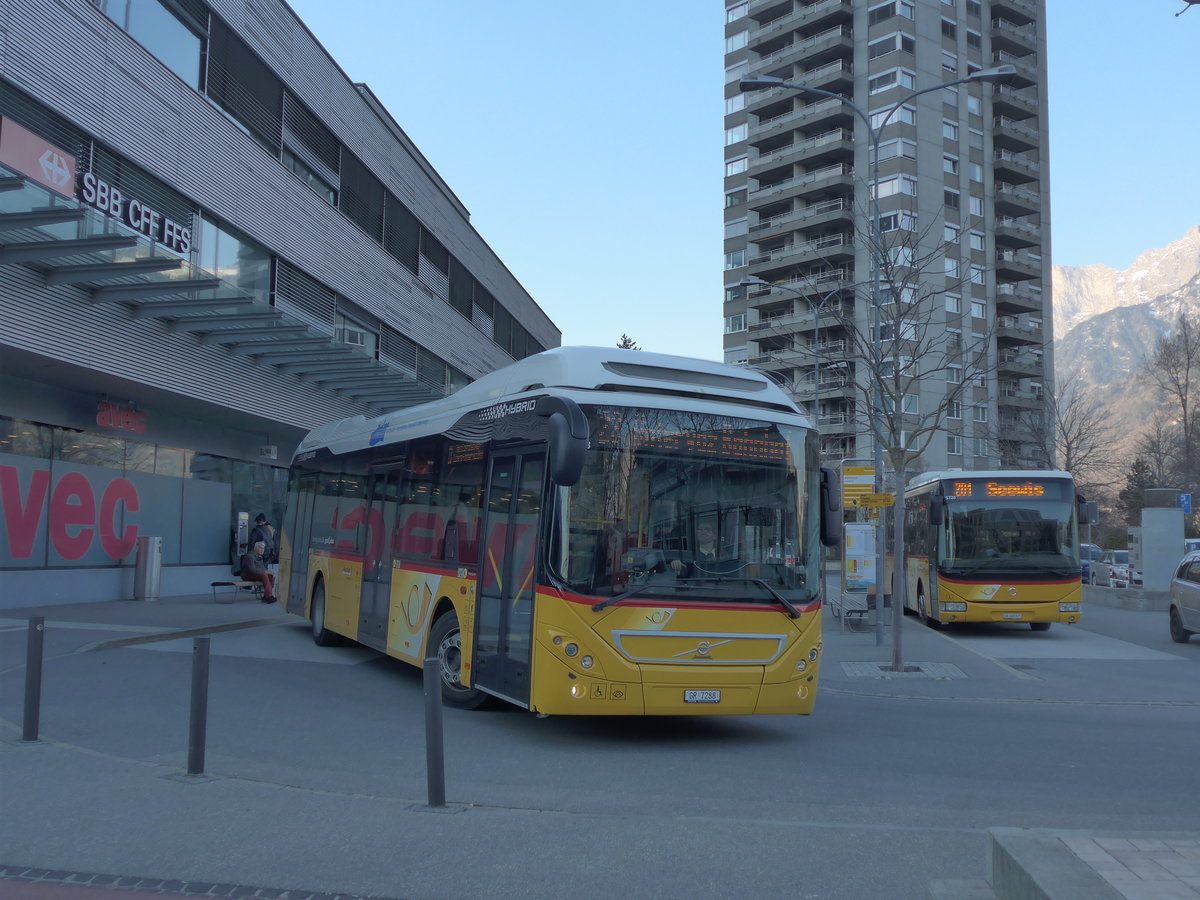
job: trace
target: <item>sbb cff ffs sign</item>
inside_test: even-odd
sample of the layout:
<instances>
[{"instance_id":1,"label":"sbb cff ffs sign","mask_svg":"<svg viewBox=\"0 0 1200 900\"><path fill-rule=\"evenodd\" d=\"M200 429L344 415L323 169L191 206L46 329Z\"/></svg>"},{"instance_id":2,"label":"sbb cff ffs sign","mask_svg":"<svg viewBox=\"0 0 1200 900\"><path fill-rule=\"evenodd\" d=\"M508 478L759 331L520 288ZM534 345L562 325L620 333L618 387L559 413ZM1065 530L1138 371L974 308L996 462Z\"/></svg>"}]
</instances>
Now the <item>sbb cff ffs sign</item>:
<instances>
[{"instance_id":1,"label":"sbb cff ffs sign","mask_svg":"<svg viewBox=\"0 0 1200 900\"><path fill-rule=\"evenodd\" d=\"M179 254L189 254L192 243L192 230L167 218L137 198L126 197L118 187L112 185L88 171L81 178L81 196L83 201Z\"/></svg>"}]
</instances>

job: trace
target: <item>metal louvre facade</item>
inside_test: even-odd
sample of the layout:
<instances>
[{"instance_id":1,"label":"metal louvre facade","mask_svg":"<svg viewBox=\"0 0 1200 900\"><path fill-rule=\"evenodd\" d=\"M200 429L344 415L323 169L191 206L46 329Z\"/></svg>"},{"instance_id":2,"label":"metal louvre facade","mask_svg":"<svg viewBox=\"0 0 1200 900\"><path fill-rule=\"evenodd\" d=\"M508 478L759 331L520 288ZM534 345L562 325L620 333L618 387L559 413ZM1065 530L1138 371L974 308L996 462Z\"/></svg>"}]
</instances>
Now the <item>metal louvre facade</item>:
<instances>
[{"instance_id":1,"label":"metal louvre facade","mask_svg":"<svg viewBox=\"0 0 1200 900\"><path fill-rule=\"evenodd\" d=\"M127 597L132 579L131 535L163 537L163 594L192 593L229 574L228 537L239 513L282 513L282 470L303 433L321 423L427 401L518 358L559 344L561 334L470 224L467 211L369 90L350 81L282 0L149 0L177 21L180 45L152 52L95 0L0 0L0 274L0 577L34 604ZM54 516L82 516L91 509L94 521L54 522Z\"/></svg>"}]
</instances>

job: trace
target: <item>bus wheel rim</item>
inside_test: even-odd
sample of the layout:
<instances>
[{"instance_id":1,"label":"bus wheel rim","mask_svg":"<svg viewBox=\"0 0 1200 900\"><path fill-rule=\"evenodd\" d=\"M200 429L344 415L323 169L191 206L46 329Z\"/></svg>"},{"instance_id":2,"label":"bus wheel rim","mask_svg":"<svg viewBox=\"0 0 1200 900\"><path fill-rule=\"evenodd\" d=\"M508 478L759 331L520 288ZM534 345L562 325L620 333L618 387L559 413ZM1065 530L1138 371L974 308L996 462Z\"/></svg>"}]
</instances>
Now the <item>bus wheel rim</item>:
<instances>
[{"instance_id":1,"label":"bus wheel rim","mask_svg":"<svg viewBox=\"0 0 1200 900\"><path fill-rule=\"evenodd\" d=\"M439 645L437 654L443 682L455 689L461 689L461 663L462 655L461 632L455 630L443 638Z\"/></svg>"}]
</instances>

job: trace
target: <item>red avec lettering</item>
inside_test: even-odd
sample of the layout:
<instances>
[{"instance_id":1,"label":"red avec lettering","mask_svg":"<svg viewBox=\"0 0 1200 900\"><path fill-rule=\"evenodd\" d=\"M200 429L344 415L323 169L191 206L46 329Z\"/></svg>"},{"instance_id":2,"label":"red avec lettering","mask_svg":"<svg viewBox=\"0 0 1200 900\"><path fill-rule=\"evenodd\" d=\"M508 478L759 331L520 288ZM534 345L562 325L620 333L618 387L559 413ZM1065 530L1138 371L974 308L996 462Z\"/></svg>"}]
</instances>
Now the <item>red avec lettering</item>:
<instances>
[{"instance_id":1,"label":"red avec lettering","mask_svg":"<svg viewBox=\"0 0 1200 900\"><path fill-rule=\"evenodd\" d=\"M13 559L27 559L31 557L42 512L44 508L49 484L49 471L44 469L32 471L28 495L22 503L17 468L10 466L0 466L0 503L3 507L10 555Z\"/></svg>"},{"instance_id":2,"label":"red avec lettering","mask_svg":"<svg viewBox=\"0 0 1200 900\"><path fill-rule=\"evenodd\" d=\"M65 475L55 486L51 497L49 522L51 540L56 552L66 560L78 560L86 554L92 542L96 512L94 496L90 484L81 473L73 472ZM78 526L78 531L73 534L67 530Z\"/></svg>"}]
</instances>

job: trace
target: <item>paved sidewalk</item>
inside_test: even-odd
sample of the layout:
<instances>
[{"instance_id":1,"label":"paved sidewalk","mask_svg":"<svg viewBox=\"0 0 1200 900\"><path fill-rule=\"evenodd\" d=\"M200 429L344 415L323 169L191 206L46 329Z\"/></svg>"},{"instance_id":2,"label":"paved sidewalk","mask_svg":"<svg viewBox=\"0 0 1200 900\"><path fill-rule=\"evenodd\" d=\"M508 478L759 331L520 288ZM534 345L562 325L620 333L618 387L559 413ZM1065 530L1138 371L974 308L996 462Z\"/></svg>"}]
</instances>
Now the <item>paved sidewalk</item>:
<instances>
[{"instance_id":1,"label":"paved sidewalk","mask_svg":"<svg viewBox=\"0 0 1200 900\"><path fill-rule=\"evenodd\" d=\"M1200 897L1200 839L1149 839L1094 836L1088 837L1066 835L1059 839L1076 855L1128 900L1195 900Z\"/></svg>"}]
</instances>

